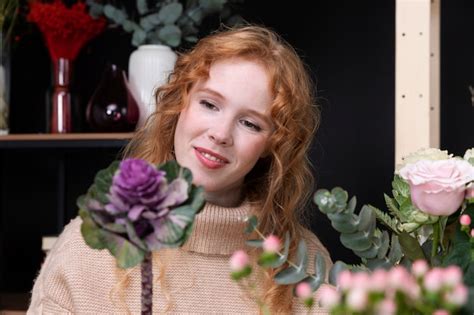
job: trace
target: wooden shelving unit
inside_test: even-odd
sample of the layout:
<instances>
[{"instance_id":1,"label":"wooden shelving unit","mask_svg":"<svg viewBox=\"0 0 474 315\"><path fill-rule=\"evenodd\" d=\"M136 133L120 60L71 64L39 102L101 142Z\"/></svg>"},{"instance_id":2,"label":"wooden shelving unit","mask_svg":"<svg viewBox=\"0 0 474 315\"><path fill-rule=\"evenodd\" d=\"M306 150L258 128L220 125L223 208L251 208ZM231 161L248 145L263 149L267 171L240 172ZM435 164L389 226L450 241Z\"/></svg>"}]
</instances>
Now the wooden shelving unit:
<instances>
[{"instance_id":1,"label":"wooden shelving unit","mask_svg":"<svg viewBox=\"0 0 474 315\"><path fill-rule=\"evenodd\" d=\"M83 147L88 148L106 147L110 148L121 147L126 144L133 135L131 131L130 133L81 133L59 134L15 134L0 136L0 149L9 148L79 148Z\"/></svg>"}]
</instances>

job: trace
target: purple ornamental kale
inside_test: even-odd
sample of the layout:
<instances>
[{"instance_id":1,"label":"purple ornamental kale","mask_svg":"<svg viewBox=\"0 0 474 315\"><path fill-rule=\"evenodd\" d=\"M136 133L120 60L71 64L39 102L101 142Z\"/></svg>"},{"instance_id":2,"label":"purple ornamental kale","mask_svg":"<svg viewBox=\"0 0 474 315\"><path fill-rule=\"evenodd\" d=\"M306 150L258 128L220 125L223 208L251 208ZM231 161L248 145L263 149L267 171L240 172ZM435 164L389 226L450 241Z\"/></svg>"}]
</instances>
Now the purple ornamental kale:
<instances>
[{"instance_id":1,"label":"purple ornamental kale","mask_svg":"<svg viewBox=\"0 0 474 315\"><path fill-rule=\"evenodd\" d=\"M152 165L145 161L140 159L126 159L121 162L118 170L114 176L112 182L108 196L109 202L105 207L106 212L110 214L114 219L114 223L122 225L126 225L126 221L132 222L137 236L142 239L152 232L158 233L157 228L162 225L164 221L168 216L171 207L178 205L185 201L188 197L188 183L182 178L177 178L168 184L165 172L157 169Z\"/></svg>"}]
</instances>

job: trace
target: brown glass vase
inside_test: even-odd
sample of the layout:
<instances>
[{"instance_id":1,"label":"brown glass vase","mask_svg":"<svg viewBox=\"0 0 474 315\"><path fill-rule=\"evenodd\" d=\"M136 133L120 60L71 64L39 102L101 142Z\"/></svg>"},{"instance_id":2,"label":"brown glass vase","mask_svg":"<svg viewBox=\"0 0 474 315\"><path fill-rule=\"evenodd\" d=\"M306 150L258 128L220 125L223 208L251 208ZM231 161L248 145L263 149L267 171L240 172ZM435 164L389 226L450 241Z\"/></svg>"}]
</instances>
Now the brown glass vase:
<instances>
[{"instance_id":1,"label":"brown glass vase","mask_svg":"<svg viewBox=\"0 0 474 315\"><path fill-rule=\"evenodd\" d=\"M50 133L68 133L72 131L71 114L71 96L69 88L71 79L72 64L72 60L61 58L56 59L58 60L53 60L53 89L51 101L52 105L50 127Z\"/></svg>"},{"instance_id":2,"label":"brown glass vase","mask_svg":"<svg viewBox=\"0 0 474 315\"><path fill-rule=\"evenodd\" d=\"M108 64L97 87L88 103L86 114L86 118L93 131L101 132L128 132L134 130L138 120L138 108L136 102L129 89L124 71L114 64Z\"/></svg>"}]
</instances>

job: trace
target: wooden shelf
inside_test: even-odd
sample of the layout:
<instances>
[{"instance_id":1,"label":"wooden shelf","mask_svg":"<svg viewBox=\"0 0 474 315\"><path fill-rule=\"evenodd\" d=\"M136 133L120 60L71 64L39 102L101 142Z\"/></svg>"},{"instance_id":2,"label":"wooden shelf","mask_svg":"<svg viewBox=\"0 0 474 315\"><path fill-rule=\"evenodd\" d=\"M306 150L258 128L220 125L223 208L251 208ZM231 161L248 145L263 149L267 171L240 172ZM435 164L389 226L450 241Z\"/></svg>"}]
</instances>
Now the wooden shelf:
<instances>
[{"instance_id":1,"label":"wooden shelf","mask_svg":"<svg viewBox=\"0 0 474 315\"><path fill-rule=\"evenodd\" d=\"M0 136L0 149L9 148L89 148L96 147L111 148L119 148L124 146L132 137L134 133L80 133L58 134L13 134Z\"/></svg>"}]
</instances>

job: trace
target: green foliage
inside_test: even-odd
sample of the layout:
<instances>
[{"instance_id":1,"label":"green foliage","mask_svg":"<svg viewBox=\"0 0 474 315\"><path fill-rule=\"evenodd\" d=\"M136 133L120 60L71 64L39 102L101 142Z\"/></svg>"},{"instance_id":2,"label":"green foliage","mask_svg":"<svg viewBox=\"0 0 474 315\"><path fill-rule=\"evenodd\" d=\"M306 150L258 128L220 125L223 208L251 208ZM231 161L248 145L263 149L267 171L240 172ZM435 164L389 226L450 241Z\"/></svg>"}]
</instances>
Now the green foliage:
<instances>
[{"instance_id":1,"label":"green foliage","mask_svg":"<svg viewBox=\"0 0 474 315\"><path fill-rule=\"evenodd\" d=\"M103 15L113 24L119 25L127 32L132 33L132 45L137 46L145 44L161 44L173 47L179 47L185 41L192 43L196 42L200 27L205 19L210 16L217 16L220 21L225 23L230 26L241 23L241 18L237 15L232 15L231 12L235 4L242 1L236 0L189 0L185 1L173 0L136 0L136 11L130 12L130 7L124 6L116 6L113 1L100 2L97 0L87 0L90 10L91 16L98 16Z\"/></svg>"},{"instance_id":2,"label":"green foliage","mask_svg":"<svg viewBox=\"0 0 474 315\"><path fill-rule=\"evenodd\" d=\"M291 265L287 268L281 271L275 275L274 279L276 283L281 284L294 284L299 282L303 280L306 276L306 270L308 261L308 257L306 243L302 239L298 245L297 252L296 263Z\"/></svg>"}]
</instances>

